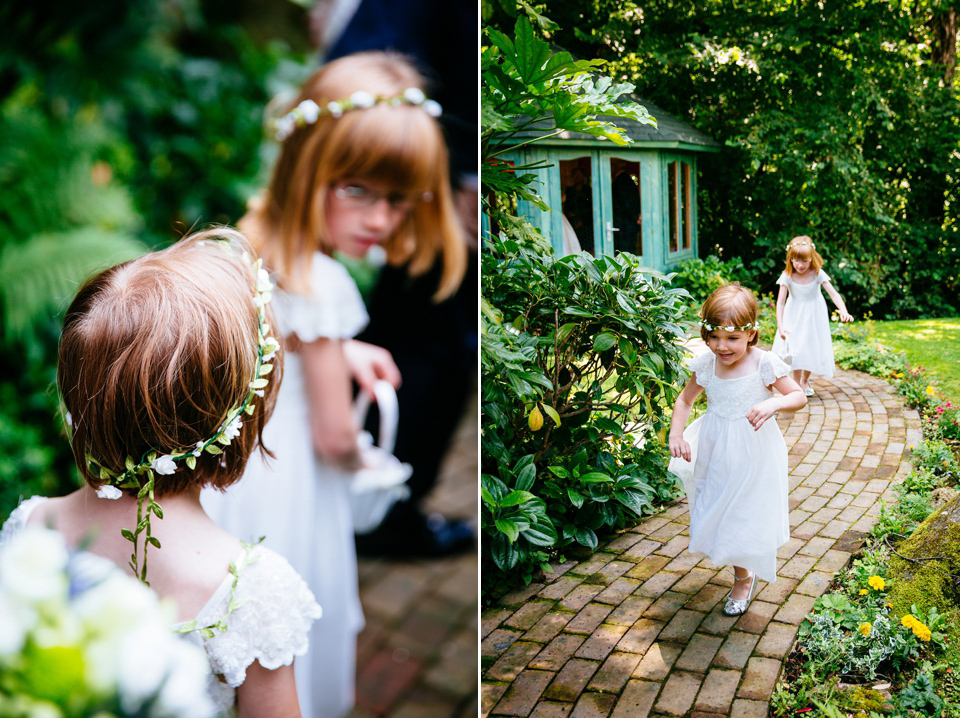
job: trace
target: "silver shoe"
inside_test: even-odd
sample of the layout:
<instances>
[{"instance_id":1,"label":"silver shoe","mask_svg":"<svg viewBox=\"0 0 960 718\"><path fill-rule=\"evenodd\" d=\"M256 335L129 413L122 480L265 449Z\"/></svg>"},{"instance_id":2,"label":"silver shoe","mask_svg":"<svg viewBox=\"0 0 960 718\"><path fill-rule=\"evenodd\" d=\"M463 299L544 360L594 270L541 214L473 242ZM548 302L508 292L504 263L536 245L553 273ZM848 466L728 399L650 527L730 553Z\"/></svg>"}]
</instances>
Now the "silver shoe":
<instances>
[{"instance_id":1,"label":"silver shoe","mask_svg":"<svg viewBox=\"0 0 960 718\"><path fill-rule=\"evenodd\" d=\"M805 396L810 397L814 396L815 392L812 387L809 386L803 390L805 395Z\"/></svg>"},{"instance_id":2,"label":"silver shoe","mask_svg":"<svg viewBox=\"0 0 960 718\"><path fill-rule=\"evenodd\" d=\"M752 599L754 590L756 585L756 573L753 573L751 586L748 595L746 599L738 600L731 598L733 589L727 594L727 599L723 611L726 616L736 616L744 614L747 610L749 604ZM735 581L745 579L737 579L735 576Z\"/></svg>"}]
</instances>

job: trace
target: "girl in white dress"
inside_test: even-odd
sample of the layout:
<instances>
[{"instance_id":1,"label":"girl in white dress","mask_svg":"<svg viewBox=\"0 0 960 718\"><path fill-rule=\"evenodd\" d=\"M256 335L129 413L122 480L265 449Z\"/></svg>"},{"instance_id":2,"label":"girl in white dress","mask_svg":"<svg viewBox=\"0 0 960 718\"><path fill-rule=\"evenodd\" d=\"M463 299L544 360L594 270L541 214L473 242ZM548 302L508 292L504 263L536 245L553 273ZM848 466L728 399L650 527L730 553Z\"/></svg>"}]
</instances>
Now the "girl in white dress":
<instances>
[{"instance_id":1,"label":"girl in white dress","mask_svg":"<svg viewBox=\"0 0 960 718\"><path fill-rule=\"evenodd\" d=\"M220 229L190 235L169 248L105 270L83 285L67 312L59 348L58 381L76 464L87 485L62 498L34 497L22 503L5 523L0 542L14 541L27 524L49 525L63 534L69 547L83 548L147 582L157 595L174 600L181 621L174 628L205 649L212 669L208 688L219 711L244 716L300 716L293 669L294 657L306 653L309 628L321 611L308 587L282 556L261 546L245 545L216 525L201 509L200 493L203 486L226 487L239 480L273 408L281 373L279 345L269 334L270 285L245 238L234 230Z\"/></svg>"},{"instance_id":2,"label":"girl in white dress","mask_svg":"<svg viewBox=\"0 0 960 718\"><path fill-rule=\"evenodd\" d=\"M806 398L797 383L789 377L789 368L773 354L756 348L758 306L752 292L736 283L717 288L706 300L701 311L701 335L710 351L691 360L692 375L674 405L668 440L672 458L668 469L682 479L690 505L690 552L707 556L716 565L733 565L736 580L723 609L728 616L745 613L758 576L771 583L776 580L776 550L789 540L788 508L787 449L774 415L779 411L794 411L806 405ZM696 397L705 390L708 410L684 431Z\"/></svg>"},{"instance_id":3,"label":"girl in white dress","mask_svg":"<svg viewBox=\"0 0 960 718\"><path fill-rule=\"evenodd\" d=\"M840 322L848 322L853 320L840 296L831 283L830 277L822 270L823 260L809 236L799 236L792 239L787 247L786 268L777 281L780 286L776 307L778 329L772 351L783 356L788 338L794 378L800 385L806 396L814 396L814 391L809 382L810 374L816 374L827 378L832 377L835 369L827 306L820 289L824 288L839 311Z\"/></svg>"},{"instance_id":4,"label":"girl in white dress","mask_svg":"<svg viewBox=\"0 0 960 718\"><path fill-rule=\"evenodd\" d=\"M285 376L273 418L263 434L276 460L249 464L244 481L222 493L204 492L203 505L223 528L251 541L265 535L265 544L285 556L305 579L324 608L324 618L313 626L308 654L296 664L298 690L304 714L316 718L338 718L353 706L356 640L363 623L349 495L349 482L359 465L358 430L352 416L352 376L362 387L381 377L397 385L401 377L387 352L352 339L368 321L360 294L344 268L330 256L335 252L360 258L372 250L392 263L409 265L413 273L424 273L439 260L444 268L436 298L448 296L457 288L465 267L465 251L449 188L446 147L436 117L440 107L425 98L422 78L404 58L380 51L347 56L327 64L307 80L289 112L275 123L281 150L267 191L240 222L279 285L275 303L277 330L286 347Z\"/></svg>"}]
</instances>

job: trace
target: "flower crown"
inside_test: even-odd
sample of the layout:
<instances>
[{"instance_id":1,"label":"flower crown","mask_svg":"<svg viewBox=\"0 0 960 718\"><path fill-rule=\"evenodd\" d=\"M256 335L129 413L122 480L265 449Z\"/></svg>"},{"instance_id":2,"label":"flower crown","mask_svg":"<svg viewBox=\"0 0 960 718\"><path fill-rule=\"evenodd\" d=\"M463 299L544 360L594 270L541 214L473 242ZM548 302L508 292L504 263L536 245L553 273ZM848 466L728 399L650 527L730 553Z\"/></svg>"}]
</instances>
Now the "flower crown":
<instances>
[{"instance_id":1,"label":"flower crown","mask_svg":"<svg viewBox=\"0 0 960 718\"><path fill-rule=\"evenodd\" d=\"M701 320L701 324L706 330L711 331L723 330L728 332L754 330L758 329L759 325L756 321L748 324L739 326L731 325L716 325L711 323L706 320Z\"/></svg>"},{"instance_id":2,"label":"flower crown","mask_svg":"<svg viewBox=\"0 0 960 718\"><path fill-rule=\"evenodd\" d=\"M812 250L817 246L811 241L802 241L800 242L792 242L787 245L786 249L789 251L791 248L805 246L810 246Z\"/></svg>"},{"instance_id":3,"label":"flower crown","mask_svg":"<svg viewBox=\"0 0 960 718\"><path fill-rule=\"evenodd\" d=\"M121 534L135 546L129 564L135 574L146 584L148 545L160 548L160 543L152 534L150 521L151 513L161 520L164 515L159 504L154 500L155 474L168 475L177 471L181 462L191 470L196 468L197 459L205 452L212 455L219 455L241 432L243 414L252 415L254 411L254 396L262 397L269 382L268 376L273 369L272 361L280 347L279 342L269 334L265 307L270 300L273 284L260 259L253 263L245 251L241 257L252 265L257 281L254 297L258 318L258 353L252 380L244 399L230 410L214 435L190 448L178 448L168 453L149 448L137 462L131 456L125 457L125 471L117 472L104 466L90 454L86 455L87 467L106 483L96 490L99 498L118 499L124 494L120 489L139 488L137 496L137 524L135 530L122 529ZM145 533L142 566L138 561L140 533ZM217 239L217 244L226 252L233 251L225 241ZM65 418L67 425L72 425L69 411ZM140 476L147 477L141 486Z\"/></svg>"},{"instance_id":4,"label":"flower crown","mask_svg":"<svg viewBox=\"0 0 960 718\"><path fill-rule=\"evenodd\" d=\"M313 124L321 117L328 115L336 118L351 110L368 108L378 104L387 104L391 106L410 105L421 106L431 117L439 117L442 113L442 108L435 100L427 99L421 88L411 87L396 96L377 96L365 91L354 92L347 98L330 102L324 107L319 106L314 100L308 99L301 102L293 110L272 122L276 140L282 142L287 138L299 127Z\"/></svg>"}]
</instances>

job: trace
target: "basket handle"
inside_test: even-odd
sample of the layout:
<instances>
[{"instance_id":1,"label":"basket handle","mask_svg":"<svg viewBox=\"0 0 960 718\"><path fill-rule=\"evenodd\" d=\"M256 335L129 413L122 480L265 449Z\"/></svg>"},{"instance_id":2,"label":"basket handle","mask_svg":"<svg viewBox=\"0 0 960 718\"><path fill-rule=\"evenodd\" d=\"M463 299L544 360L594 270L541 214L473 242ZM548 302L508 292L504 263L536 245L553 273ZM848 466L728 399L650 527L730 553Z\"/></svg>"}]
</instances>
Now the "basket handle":
<instances>
[{"instance_id":1,"label":"basket handle","mask_svg":"<svg viewBox=\"0 0 960 718\"><path fill-rule=\"evenodd\" d=\"M373 386L373 395L367 390L361 390L356 399L354 410L354 418L357 426L362 428L369 410L371 401L375 396L379 414L379 429L378 446L385 451L392 454L395 446L399 415L398 399L394 387L388 382L384 380L378 380Z\"/></svg>"}]
</instances>

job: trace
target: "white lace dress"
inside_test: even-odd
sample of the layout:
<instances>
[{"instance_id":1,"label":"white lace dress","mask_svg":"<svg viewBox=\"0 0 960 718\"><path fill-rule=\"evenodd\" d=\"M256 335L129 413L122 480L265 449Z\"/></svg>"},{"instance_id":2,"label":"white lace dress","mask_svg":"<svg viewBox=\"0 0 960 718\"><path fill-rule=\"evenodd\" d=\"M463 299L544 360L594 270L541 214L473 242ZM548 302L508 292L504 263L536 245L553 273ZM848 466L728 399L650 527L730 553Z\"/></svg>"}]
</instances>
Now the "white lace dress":
<instances>
[{"instance_id":1,"label":"white lace dress","mask_svg":"<svg viewBox=\"0 0 960 718\"><path fill-rule=\"evenodd\" d=\"M807 284L798 284L785 272L777 279L777 284L786 286L789 293L783 310L782 327L790 331L788 339L793 358L791 370L805 370L828 379L834 375L835 368L830 330L828 307L821 288L822 283L831 281L829 276L821 269L814 280ZM772 350L778 354L784 342L777 333Z\"/></svg>"},{"instance_id":2,"label":"white lace dress","mask_svg":"<svg viewBox=\"0 0 960 718\"><path fill-rule=\"evenodd\" d=\"M207 689L219 713L226 716L235 705L237 687L244 683L246 670L256 659L265 668L271 670L287 665L307 652L309 627L322 615L320 608L306 584L283 557L261 546L255 546L237 556L237 564L242 565L237 582L235 597L241 604L227 618L227 632L218 632L211 638L204 638L194 631L182 636L204 649L212 667ZM217 623L226 616L234 578L229 572L196 617L197 625L202 627ZM23 502L13 511L0 532L0 545L15 539L25 526L31 513L46 497L36 496ZM80 569L87 574L102 574L105 566L113 568L113 563L93 554L84 554ZM185 624L173 625L173 631Z\"/></svg>"},{"instance_id":3,"label":"white lace dress","mask_svg":"<svg viewBox=\"0 0 960 718\"><path fill-rule=\"evenodd\" d=\"M225 530L249 543L265 536L264 545L284 556L309 585L323 609L323 618L312 625L309 650L295 665L300 706L305 718L339 718L353 706L357 635L364 624L359 598L356 554L348 488L352 476L318 459L313 449L309 419L309 406L300 355L288 351L284 357L284 373L274 413L264 431L264 442L277 459L263 461L258 451L251 458L243 478L224 493L209 489L202 492L201 501L208 514ZM305 343L321 338L346 339L358 333L368 320L358 289L344 267L333 259L318 252L312 260L310 278L313 292L310 296L274 291L273 307L279 336L295 335Z\"/></svg>"},{"instance_id":4,"label":"white lace dress","mask_svg":"<svg viewBox=\"0 0 960 718\"><path fill-rule=\"evenodd\" d=\"M692 462L674 457L668 468L683 481L690 505L690 553L708 556L714 564L740 566L756 573L762 580L776 581L776 550L789 540L787 458L786 445L776 421L768 420L756 432L745 416L750 407L774 395L770 387L778 378L788 374L790 368L770 352L762 351L757 372L743 377L723 379L714 376L715 355L710 351L689 362L696 381L706 392L707 412L687 426L683 436L692 447Z\"/></svg>"}]
</instances>

